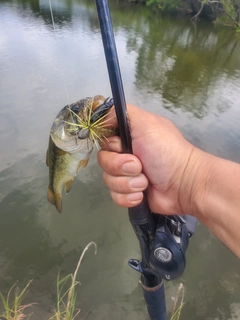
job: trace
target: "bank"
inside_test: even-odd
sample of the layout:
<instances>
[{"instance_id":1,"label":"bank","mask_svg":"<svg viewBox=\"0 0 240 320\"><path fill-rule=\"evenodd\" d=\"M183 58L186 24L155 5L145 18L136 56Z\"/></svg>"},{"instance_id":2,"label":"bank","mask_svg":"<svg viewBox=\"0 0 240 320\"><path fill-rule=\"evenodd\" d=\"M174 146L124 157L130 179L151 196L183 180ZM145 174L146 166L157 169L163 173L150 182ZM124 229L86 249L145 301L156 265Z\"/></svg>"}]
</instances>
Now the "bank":
<instances>
[{"instance_id":1,"label":"bank","mask_svg":"<svg viewBox=\"0 0 240 320\"><path fill-rule=\"evenodd\" d=\"M224 25L235 28L236 32L240 32L240 2L237 0L202 0L204 1L196 0L127 0L128 2L135 3L140 3L162 11L176 11L184 15L188 15L191 20L195 23L200 19L205 19Z\"/></svg>"}]
</instances>

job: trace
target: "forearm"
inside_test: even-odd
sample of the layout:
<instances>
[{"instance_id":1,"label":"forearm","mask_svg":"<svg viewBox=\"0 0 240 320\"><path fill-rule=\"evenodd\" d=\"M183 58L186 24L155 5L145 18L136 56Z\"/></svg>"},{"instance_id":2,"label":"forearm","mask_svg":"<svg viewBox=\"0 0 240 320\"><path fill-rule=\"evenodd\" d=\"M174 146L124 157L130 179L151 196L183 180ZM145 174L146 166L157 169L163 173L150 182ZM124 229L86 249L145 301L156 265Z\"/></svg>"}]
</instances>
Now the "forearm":
<instances>
[{"instance_id":1,"label":"forearm","mask_svg":"<svg viewBox=\"0 0 240 320\"><path fill-rule=\"evenodd\" d=\"M196 192L193 198L193 214L204 224L223 242L238 256L240 257L240 165L217 157L207 155L206 161L199 173L198 181L200 181L199 192Z\"/></svg>"}]
</instances>

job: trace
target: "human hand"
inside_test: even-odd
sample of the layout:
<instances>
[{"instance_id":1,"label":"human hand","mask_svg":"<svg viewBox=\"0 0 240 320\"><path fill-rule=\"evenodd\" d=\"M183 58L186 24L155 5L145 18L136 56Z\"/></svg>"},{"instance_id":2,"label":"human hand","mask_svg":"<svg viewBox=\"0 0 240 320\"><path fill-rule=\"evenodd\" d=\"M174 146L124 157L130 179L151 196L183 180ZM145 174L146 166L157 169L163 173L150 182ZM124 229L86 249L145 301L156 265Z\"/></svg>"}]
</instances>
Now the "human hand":
<instances>
[{"instance_id":1,"label":"human hand","mask_svg":"<svg viewBox=\"0 0 240 320\"><path fill-rule=\"evenodd\" d=\"M169 214L190 214L195 216L203 223L240 258L240 251L239 247L240 239L239 231L240 221L239 211L240 207L240 200L239 196L240 190L240 165L230 161L215 157L198 149L189 143L172 123L166 119L128 104L128 112L132 142L133 154L122 154L122 148L120 138L115 136L107 139L103 149L98 152L98 162L104 171L103 176L105 182L110 189L111 196L118 205L126 207L134 207L143 200L143 192L146 194L149 206L154 213ZM117 127L116 117L112 117L108 122Z\"/></svg>"},{"instance_id":2,"label":"human hand","mask_svg":"<svg viewBox=\"0 0 240 320\"><path fill-rule=\"evenodd\" d=\"M192 209L192 199L198 191L196 178L200 175L199 171L201 158L204 157L203 152L199 150L189 143L182 135L172 122L166 119L135 107L131 105L127 106L132 142L133 154L121 154L122 150L120 138L116 136L110 138L105 142L104 149L99 151L98 156L98 162L104 171L103 178L110 190L111 195L113 199L118 205L126 207L131 207L135 206L141 202L145 191L151 210L156 213L169 214L176 214L191 213ZM117 121L115 116L109 122L117 127Z\"/></svg>"}]
</instances>

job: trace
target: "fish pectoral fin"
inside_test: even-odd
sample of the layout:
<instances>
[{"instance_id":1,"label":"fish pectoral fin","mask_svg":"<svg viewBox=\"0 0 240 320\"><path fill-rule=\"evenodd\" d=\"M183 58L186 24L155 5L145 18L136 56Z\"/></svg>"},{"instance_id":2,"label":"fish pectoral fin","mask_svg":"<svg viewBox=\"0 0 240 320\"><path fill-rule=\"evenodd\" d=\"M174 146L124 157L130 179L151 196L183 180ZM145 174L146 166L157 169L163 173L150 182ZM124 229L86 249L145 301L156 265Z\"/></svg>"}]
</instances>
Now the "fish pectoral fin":
<instances>
[{"instance_id":1,"label":"fish pectoral fin","mask_svg":"<svg viewBox=\"0 0 240 320\"><path fill-rule=\"evenodd\" d=\"M56 194L54 194L52 190L49 188L48 187L48 192L47 196L49 203L53 204L53 206L54 204L59 213L63 212L62 211L62 202L61 195L60 193Z\"/></svg>"},{"instance_id":2,"label":"fish pectoral fin","mask_svg":"<svg viewBox=\"0 0 240 320\"><path fill-rule=\"evenodd\" d=\"M66 194L67 193L69 193L71 189L74 178L73 178L69 180L65 183L64 187L65 189Z\"/></svg>"},{"instance_id":3,"label":"fish pectoral fin","mask_svg":"<svg viewBox=\"0 0 240 320\"><path fill-rule=\"evenodd\" d=\"M78 167L76 173L77 174L81 168L85 168L87 165L89 161L89 158L85 159L87 160L83 160L79 161Z\"/></svg>"}]
</instances>

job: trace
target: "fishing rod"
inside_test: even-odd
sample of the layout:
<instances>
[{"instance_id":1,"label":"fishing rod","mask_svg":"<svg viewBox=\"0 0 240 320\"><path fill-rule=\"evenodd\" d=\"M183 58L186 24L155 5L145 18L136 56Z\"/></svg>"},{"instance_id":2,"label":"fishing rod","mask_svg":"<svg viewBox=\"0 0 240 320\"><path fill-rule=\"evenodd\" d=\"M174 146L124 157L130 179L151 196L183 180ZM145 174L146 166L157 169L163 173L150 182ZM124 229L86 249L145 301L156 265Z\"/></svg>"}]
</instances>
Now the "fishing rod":
<instances>
[{"instance_id":1,"label":"fishing rod","mask_svg":"<svg viewBox=\"0 0 240 320\"><path fill-rule=\"evenodd\" d=\"M185 219L175 215L169 217L152 213L147 202L146 195L143 200L138 206L128 209L130 221L137 237L139 242L142 257L141 261L134 259L129 259L129 265L135 270L141 273L141 283L145 300L147 305L149 315L151 320L167 320L164 286L163 279L170 280L177 278L183 273L186 263L185 254L188 244L189 237L194 233L196 222L192 217L185 216ZM128 123L126 103L115 42L110 13L108 5L108 0L95 0L97 9L103 44L108 71L115 109L118 122L119 133L122 143L123 153L132 153L132 148L130 131Z\"/></svg>"}]
</instances>

